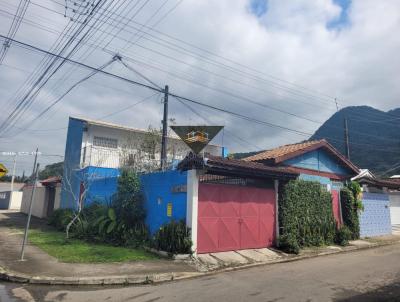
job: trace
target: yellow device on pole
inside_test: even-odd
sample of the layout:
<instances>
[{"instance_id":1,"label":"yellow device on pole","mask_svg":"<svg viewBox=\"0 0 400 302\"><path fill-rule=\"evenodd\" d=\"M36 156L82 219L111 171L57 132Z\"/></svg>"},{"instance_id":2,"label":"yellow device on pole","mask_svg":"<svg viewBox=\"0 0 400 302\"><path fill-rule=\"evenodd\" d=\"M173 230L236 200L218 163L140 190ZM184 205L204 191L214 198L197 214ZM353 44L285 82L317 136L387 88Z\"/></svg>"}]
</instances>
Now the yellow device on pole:
<instances>
[{"instance_id":1,"label":"yellow device on pole","mask_svg":"<svg viewBox=\"0 0 400 302\"><path fill-rule=\"evenodd\" d=\"M7 168L2 164L0 162L0 177L1 177L5 176L8 172Z\"/></svg>"}]
</instances>

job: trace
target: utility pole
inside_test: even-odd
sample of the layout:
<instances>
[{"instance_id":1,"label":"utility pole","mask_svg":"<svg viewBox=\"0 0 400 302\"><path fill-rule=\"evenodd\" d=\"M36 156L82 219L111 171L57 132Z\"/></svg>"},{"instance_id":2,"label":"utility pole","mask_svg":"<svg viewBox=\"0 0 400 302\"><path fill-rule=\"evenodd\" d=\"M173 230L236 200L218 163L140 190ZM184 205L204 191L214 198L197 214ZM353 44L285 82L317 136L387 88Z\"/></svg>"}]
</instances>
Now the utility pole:
<instances>
[{"instance_id":1,"label":"utility pole","mask_svg":"<svg viewBox=\"0 0 400 302\"><path fill-rule=\"evenodd\" d=\"M24 259L25 247L28 237L28 232L30 224L31 217L34 200L38 175L39 169L39 163L37 163L38 149L37 147L35 155L33 171L32 175L33 179L33 186L31 194L29 209L27 222L26 224L23 242L21 252L21 256L20 260L23 261Z\"/></svg>"},{"instance_id":2,"label":"utility pole","mask_svg":"<svg viewBox=\"0 0 400 302\"><path fill-rule=\"evenodd\" d=\"M338 102L337 103L337 98L334 98L334 99L336 106L337 111L339 111Z\"/></svg>"},{"instance_id":3,"label":"utility pole","mask_svg":"<svg viewBox=\"0 0 400 302\"><path fill-rule=\"evenodd\" d=\"M347 159L351 160L350 159L350 152L349 139L348 126L347 122L347 118L344 118L344 130L345 146L345 152Z\"/></svg>"},{"instance_id":4,"label":"utility pole","mask_svg":"<svg viewBox=\"0 0 400 302\"><path fill-rule=\"evenodd\" d=\"M167 147L168 139L167 135L168 125L168 99L169 89L168 85L166 85L164 91L164 102L163 119L162 123L163 125L162 132L162 136L161 157L161 170L165 170L166 166L167 156Z\"/></svg>"},{"instance_id":5,"label":"utility pole","mask_svg":"<svg viewBox=\"0 0 400 302\"><path fill-rule=\"evenodd\" d=\"M12 194L14 186L14 182L15 176L16 165L17 153L15 153L13 161L13 167L12 176L10 189L11 193Z\"/></svg>"}]
</instances>

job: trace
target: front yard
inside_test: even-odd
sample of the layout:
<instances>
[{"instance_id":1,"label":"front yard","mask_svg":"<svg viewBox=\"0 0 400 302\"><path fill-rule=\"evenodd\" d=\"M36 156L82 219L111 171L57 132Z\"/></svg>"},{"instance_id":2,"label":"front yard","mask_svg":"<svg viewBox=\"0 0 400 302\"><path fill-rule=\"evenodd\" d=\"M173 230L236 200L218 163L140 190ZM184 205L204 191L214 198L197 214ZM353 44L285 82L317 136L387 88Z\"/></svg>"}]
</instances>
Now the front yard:
<instances>
[{"instance_id":1,"label":"front yard","mask_svg":"<svg viewBox=\"0 0 400 302\"><path fill-rule=\"evenodd\" d=\"M104 244L92 243L77 239L70 239L66 240L65 233L54 231L30 230L29 235L29 242L38 247L50 255L62 262L77 263L101 263L116 262L131 261L152 260L157 259L157 256L141 249L134 249L126 247L117 247Z\"/></svg>"}]
</instances>

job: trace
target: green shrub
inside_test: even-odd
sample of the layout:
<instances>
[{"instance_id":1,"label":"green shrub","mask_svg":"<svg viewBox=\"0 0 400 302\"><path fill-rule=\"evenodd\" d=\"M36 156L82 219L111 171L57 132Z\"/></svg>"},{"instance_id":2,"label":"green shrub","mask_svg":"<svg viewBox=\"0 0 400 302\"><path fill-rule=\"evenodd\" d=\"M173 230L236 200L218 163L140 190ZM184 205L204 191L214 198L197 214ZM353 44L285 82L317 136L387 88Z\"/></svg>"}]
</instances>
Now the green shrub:
<instances>
[{"instance_id":1,"label":"green shrub","mask_svg":"<svg viewBox=\"0 0 400 302\"><path fill-rule=\"evenodd\" d=\"M108 204L104 204L95 201L82 209L70 230L71 237L83 239L88 241L105 242L115 245L136 247L142 245L148 241L148 231L144 221L145 217L144 200L141 190L139 177L135 172L128 170L122 170L121 175L118 180L117 192ZM58 229L64 231L68 223L73 219L74 213L71 209L56 210L54 214L49 220L49 223Z\"/></svg>"},{"instance_id":2,"label":"green shrub","mask_svg":"<svg viewBox=\"0 0 400 302\"><path fill-rule=\"evenodd\" d=\"M360 236L360 231L358 210L360 206L357 204L362 202L360 201L358 202L355 200L353 191L346 187L346 188L341 189L340 196L341 202L342 216L344 225L347 226L351 233L351 239L358 239Z\"/></svg>"},{"instance_id":3,"label":"green shrub","mask_svg":"<svg viewBox=\"0 0 400 302\"><path fill-rule=\"evenodd\" d=\"M279 220L281 228L281 235L285 241L290 241L292 246L296 246L291 242L296 240L298 247L309 246L318 246L332 243L334 239L336 231L336 226L332 209L332 199L331 194L321 187L320 183L301 180L292 180L284 187L279 204Z\"/></svg>"},{"instance_id":4,"label":"green shrub","mask_svg":"<svg viewBox=\"0 0 400 302\"><path fill-rule=\"evenodd\" d=\"M285 252L290 253L298 254L300 251L300 247L295 236L291 234L287 234L280 236L278 239L278 246L281 250Z\"/></svg>"},{"instance_id":5,"label":"green shrub","mask_svg":"<svg viewBox=\"0 0 400 302\"><path fill-rule=\"evenodd\" d=\"M148 236L148 232L144 222L145 220L146 214L144 206L144 197L141 190L140 178L134 171L125 169L121 171L121 175L118 180L117 192L112 200L111 206L115 211L118 226L117 227L118 231L114 234L118 241L136 245L147 240Z\"/></svg>"},{"instance_id":6,"label":"green shrub","mask_svg":"<svg viewBox=\"0 0 400 302\"><path fill-rule=\"evenodd\" d=\"M350 239L351 241L352 237L352 233L350 229L346 226L345 225L341 227L336 231L335 242L336 244L344 246L348 245Z\"/></svg>"},{"instance_id":7,"label":"green shrub","mask_svg":"<svg viewBox=\"0 0 400 302\"><path fill-rule=\"evenodd\" d=\"M65 231L67 224L72 220L74 213L75 212L71 209L56 209L48 219L48 224L54 227L58 230L63 231Z\"/></svg>"},{"instance_id":8,"label":"green shrub","mask_svg":"<svg viewBox=\"0 0 400 302\"><path fill-rule=\"evenodd\" d=\"M167 224L165 224L158 230L153 239L153 246L158 250L164 251L173 254L184 254L191 253L191 249L192 243L190 233L190 231L183 220L179 221L180 222L172 221Z\"/></svg>"}]
</instances>

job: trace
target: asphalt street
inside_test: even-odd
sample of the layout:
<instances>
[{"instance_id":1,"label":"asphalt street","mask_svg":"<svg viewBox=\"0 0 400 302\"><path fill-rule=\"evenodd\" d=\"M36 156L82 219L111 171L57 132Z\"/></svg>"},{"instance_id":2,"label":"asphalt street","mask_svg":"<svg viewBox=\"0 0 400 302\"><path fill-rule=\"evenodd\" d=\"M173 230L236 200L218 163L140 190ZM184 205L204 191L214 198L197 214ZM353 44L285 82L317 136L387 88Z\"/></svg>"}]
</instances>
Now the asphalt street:
<instances>
[{"instance_id":1,"label":"asphalt street","mask_svg":"<svg viewBox=\"0 0 400 302\"><path fill-rule=\"evenodd\" d=\"M95 302L108 301L125 301L142 302L165 301L227 301L232 302L271 301L400 301L400 244L348 253L331 255L288 263L276 264L249 269L211 275L199 278L154 285L123 287L70 287L27 285L8 283L0 283L0 302L21 301L91 301Z\"/></svg>"}]
</instances>

